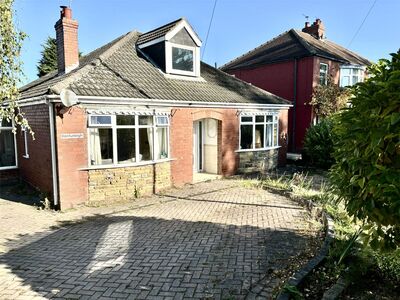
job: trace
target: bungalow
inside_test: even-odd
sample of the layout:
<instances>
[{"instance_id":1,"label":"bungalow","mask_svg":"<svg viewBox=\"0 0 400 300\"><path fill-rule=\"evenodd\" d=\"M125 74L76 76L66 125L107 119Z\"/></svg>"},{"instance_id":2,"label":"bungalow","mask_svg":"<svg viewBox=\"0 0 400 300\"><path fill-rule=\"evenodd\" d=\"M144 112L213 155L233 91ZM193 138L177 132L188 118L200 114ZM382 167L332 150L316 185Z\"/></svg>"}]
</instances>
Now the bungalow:
<instances>
[{"instance_id":1,"label":"bungalow","mask_svg":"<svg viewBox=\"0 0 400 300\"><path fill-rule=\"evenodd\" d=\"M20 88L21 96L19 103L35 133L35 140L31 140L28 133L20 129L14 137L11 132L11 124L2 120L0 138L0 175L2 180L16 175L49 195L57 208L68 208L84 202L109 201L113 199L128 199L157 192L173 185L178 186L192 182L195 175L202 172L227 176L242 172L264 171L285 163L288 109L292 105L286 100L233 77L200 61L201 41L186 19L180 19L143 34L132 31L78 59L78 22L72 19L71 8L61 6L61 16L55 25L57 45L58 69Z\"/></svg>"},{"instance_id":2,"label":"bungalow","mask_svg":"<svg viewBox=\"0 0 400 300\"><path fill-rule=\"evenodd\" d=\"M342 87L350 86L363 80L366 75L366 67L371 64L367 59L327 39L324 24L319 18L311 26L308 21L302 30L291 29L283 33L250 51L236 58L222 66L222 70L256 86L289 100L294 104L289 113L289 148L291 152L300 152L303 147L303 141L308 128L317 122L318 117L310 104L314 88L318 85L325 85L330 76L334 82Z\"/></svg>"}]
</instances>

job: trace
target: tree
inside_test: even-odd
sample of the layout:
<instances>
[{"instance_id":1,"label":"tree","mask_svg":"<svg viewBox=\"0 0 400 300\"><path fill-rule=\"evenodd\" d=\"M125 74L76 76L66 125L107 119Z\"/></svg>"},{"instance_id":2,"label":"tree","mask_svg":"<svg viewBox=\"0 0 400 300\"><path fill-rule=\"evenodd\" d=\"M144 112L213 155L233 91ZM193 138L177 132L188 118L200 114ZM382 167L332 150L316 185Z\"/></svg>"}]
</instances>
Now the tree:
<instances>
[{"instance_id":1,"label":"tree","mask_svg":"<svg viewBox=\"0 0 400 300\"><path fill-rule=\"evenodd\" d=\"M311 101L308 103L312 105L317 116L324 118L329 116L337 112L341 109L345 107L347 103L350 96L350 90L341 88L335 83L331 77L329 77L326 85L319 85L315 88L313 92Z\"/></svg>"},{"instance_id":2,"label":"tree","mask_svg":"<svg viewBox=\"0 0 400 300\"><path fill-rule=\"evenodd\" d=\"M14 120L14 133L17 125L23 126L33 134L26 119L20 109L17 102L19 96L18 85L21 81L21 77L22 73L20 57L22 42L26 35L22 32L16 29L14 25L14 19L13 0L2 0L0 3L0 121L4 119L9 121Z\"/></svg>"},{"instance_id":3,"label":"tree","mask_svg":"<svg viewBox=\"0 0 400 300\"><path fill-rule=\"evenodd\" d=\"M45 44L42 45L43 49L41 52L42 57L38 63L37 67L38 71L38 77L44 76L45 75L54 70L57 70L57 50L56 39L51 37L48 37L45 43Z\"/></svg>"},{"instance_id":4,"label":"tree","mask_svg":"<svg viewBox=\"0 0 400 300\"><path fill-rule=\"evenodd\" d=\"M335 116L334 132L337 136L334 155L336 162L331 170L331 178L334 190L344 202L348 213L365 224L363 236L365 242L369 244L375 249L392 249L400 246L400 49L397 53L391 54L391 60L381 60L369 68L370 78L363 83L357 84L352 90L354 95L351 99L351 106Z\"/></svg>"}]
</instances>

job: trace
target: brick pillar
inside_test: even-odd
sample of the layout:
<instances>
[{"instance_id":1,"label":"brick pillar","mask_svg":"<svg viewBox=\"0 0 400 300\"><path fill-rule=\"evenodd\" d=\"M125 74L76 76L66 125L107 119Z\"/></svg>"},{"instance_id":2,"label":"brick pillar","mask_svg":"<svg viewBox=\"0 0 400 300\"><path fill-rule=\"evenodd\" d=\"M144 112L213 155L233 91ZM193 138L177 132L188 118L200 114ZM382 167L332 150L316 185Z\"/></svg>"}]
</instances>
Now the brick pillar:
<instances>
[{"instance_id":1,"label":"brick pillar","mask_svg":"<svg viewBox=\"0 0 400 300\"><path fill-rule=\"evenodd\" d=\"M78 34L78 22L72 19L72 13L71 9L65 6L61 6L61 14L60 19L56 22L55 27L56 33L57 53L58 73L67 73L72 70L79 66Z\"/></svg>"}]
</instances>

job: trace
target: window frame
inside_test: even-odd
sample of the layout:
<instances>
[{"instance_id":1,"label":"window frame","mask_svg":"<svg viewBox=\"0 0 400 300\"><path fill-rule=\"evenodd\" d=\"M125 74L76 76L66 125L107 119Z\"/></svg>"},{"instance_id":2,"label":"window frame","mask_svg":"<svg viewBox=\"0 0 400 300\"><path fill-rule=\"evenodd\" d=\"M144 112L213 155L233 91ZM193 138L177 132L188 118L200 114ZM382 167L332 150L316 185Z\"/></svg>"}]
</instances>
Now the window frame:
<instances>
[{"instance_id":1,"label":"window frame","mask_svg":"<svg viewBox=\"0 0 400 300\"><path fill-rule=\"evenodd\" d=\"M190 46L174 43L166 40L165 45L165 49L166 69L166 73L170 74L190 76L192 77L196 77L200 76L200 52L199 47L194 46ZM172 48L175 48L173 47L182 49L191 50L193 53L193 71L187 71L176 69L173 68L172 57Z\"/></svg>"},{"instance_id":2,"label":"window frame","mask_svg":"<svg viewBox=\"0 0 400 300\"><path fill-rule=\"evenodd\" d=\"M103 168L111 168L133 166L137 166L156 163L170 160L170 121L168 115L164 115L168 120L168 124L158 125L156 123L156 118L161 116L156 114L150 115L133 114L129 115L135 118L134 125L117 125L117 116L125 116L128 114L89 114L87 129L88 157L88 167L92 169ZM152 156L152 160L142 160L129 163L118 163L118 148L117 129L135 129L135 156L139 157L140 152L139 135L140 128L152 128L152 144L153 142ZM94 128L110 128L112 131L113 155L111 164L91 164L91 154L90 129ZM167 157L163 159L155 159L156 147L156 138L155 134L158 127L167 127ZM90 119L91 116L111 116L111 125L97 124L91 124ZM152 125L139 125L139 117L152 117Z\"/></svg>"},{"instance_id":3,"label":"window frame","mask_svg":"<svg viewBox=\"0 0 400 300\"><path fill-rule=\"evenodd\" d=\"M361 66L353 65L342 65L341 67L340 65L339 83L339 87L343 88L345 87L349 87L355 85L356 83L363 82L364 80L364 76L365 68ZM350 77L349 78L350 85L343 85L342 83L343 77ZM353 74L356 69L358 72L358 76L357 74L358 80L355 84L353 81L353 76L357 76ZM350 74L345 76L344 76L343 71L344 70L350 70Z\"/></svg>"},{"instance_id":4,"label":"window frame","mask_svg":"<svg viewBox=\"0 0 400 300\"><path fill-rule=\"evenodd\" d=\"M326 63L320 62L319 67L319 81L318 81L320 85L325 85L327 85L328 81L329 67L330 66ZM321 81L321 72L323 72L325 75L325 82L322 84ZM323 65L326 66L326 71L322 71L321 66Z\"/></svg>"},{"instance_id":5,"label":"window frame","mask_svg":"<svg viewBox=\"0 0 400 300\"><path fill-rule=\"evenodd\" d=\"M0 166L0 171L4 170L17 169L18 167L18 157L17 144L16 135L13 131L14 125L14 120L11 120L11 126L2 126L2 119L0 119L0 132L4 130L9 131L10 131L13 133L14 145L14 155L15 165L9 166Z\"/></svg>"},{"instance_id":6,"label":"window frame","mask_svg":"<svg viewBox=\"0 0 400 300\"><path fill-rule=\"evenodd\" d=\"M30 156L29 155L28 138L28 133L25 127L21 127L21 132L23 132L24 144L24 154L21 156L24 158L29 159Z\"/></svg>"},{"instance_id":7,"label":"window frame","mask_svg":"<svg viewBox=\"0 0 400 300\"><path fill-rule=\"evenodd\" d=\"M275 149L280 147L279 142L279 113L263 114L259 113L259 114L256 113L251 115L239 115L239 147L238 152L255 151L263 151L268 150ZM241 132L241 125L252 125L252 148L241 148L241 137L242 139ZM256 148L255 142L256 138L256 125L264 125L264 135L263 137L264 147L260 148ZM272 140L273 146L267 146L267 128L269 124L272 128ZM257 122L256 119L257 116L264 116L264 122ZM252 118L252 121L242 121L242 117ZM274 128L276 125L276 141L274 141ZM267 120L267 116L272 116L272 122Z\"/></svg>"}]
</instances>

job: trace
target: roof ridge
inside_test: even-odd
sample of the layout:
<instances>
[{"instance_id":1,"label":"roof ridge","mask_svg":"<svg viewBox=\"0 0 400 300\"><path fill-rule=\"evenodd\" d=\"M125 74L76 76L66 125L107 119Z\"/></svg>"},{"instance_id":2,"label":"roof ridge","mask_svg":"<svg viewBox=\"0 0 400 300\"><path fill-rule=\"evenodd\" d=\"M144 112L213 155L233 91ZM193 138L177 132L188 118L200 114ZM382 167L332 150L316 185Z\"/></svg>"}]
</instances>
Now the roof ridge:
<instances>
[{"instance_id":1,"label":"roof ridge","mask_svg":"<svg viewBox=\"0 0 400 300\"><path fill-rule=\"evenodd\" d=\"M296 29L291 29L290 31L292 34L306 50L310 52L310 54L314 54L313 55L317 52L313 49L312 49L311 45L307 44L309 43L303 39L298 33Z\"/></svg>"},{"instance_id":2,"label":"roof ridge","mask_svg":"<svg viewBox=\"0 0 400 300\"><path fill-rule=\"evenodd\" d=\"M126 34L112 46L101 54L99 56L95 57L82 67L74 72L68 73L66 77L49 88L50 91L59 94L63 88L66 88L76 81L80 79L86 75L103 61L107 60L111 56L123 45L134 35L138 33L135 29Z\"/></svg>"},{"instance_id":3,"label":"roof ridge","mask_svg":"<svg viewBox=\"0 0 400 300\"><path fill-rule=\"evenodd\" d=\"M221 69L227 67L228 65L233 63L246 56L250 54L256 50L272 42L290 31L291 30L288 30L280 34L256 47L241 55L235 58L223 65L218 69Z\"/></svg>"},{"instance_id":4,"label":"roof ridge","mask_svg":"<svg viewBox=\"0 0 400 300\"><path fill-rule=\"evenodd\" d=\"M186 19L184 17L180 17L180 18L163 25L149 31L142 33L144 36L144 34L148 34L156 31L162 28L167 27L175 23L176 23L175 26L181 21Z\"/></svg>"}]
</instances>

